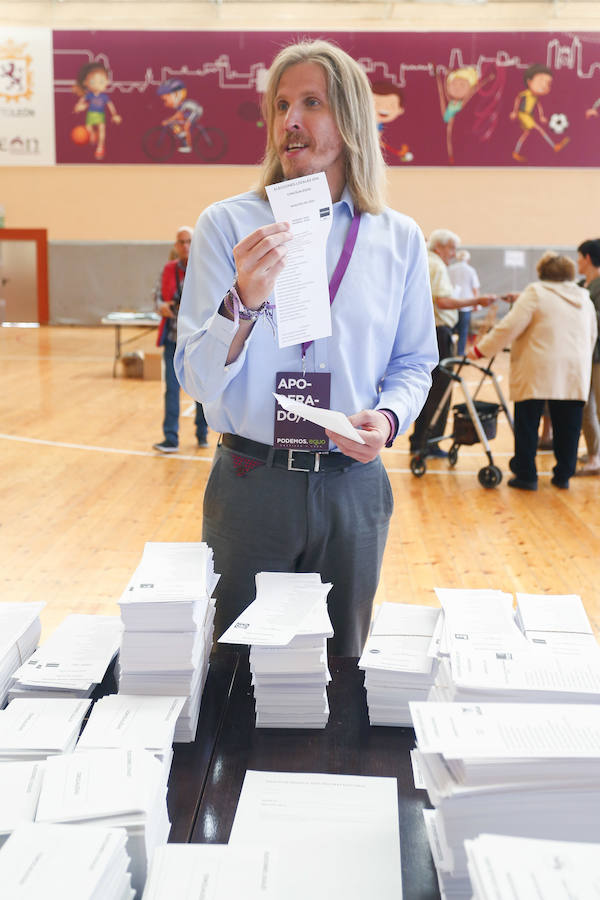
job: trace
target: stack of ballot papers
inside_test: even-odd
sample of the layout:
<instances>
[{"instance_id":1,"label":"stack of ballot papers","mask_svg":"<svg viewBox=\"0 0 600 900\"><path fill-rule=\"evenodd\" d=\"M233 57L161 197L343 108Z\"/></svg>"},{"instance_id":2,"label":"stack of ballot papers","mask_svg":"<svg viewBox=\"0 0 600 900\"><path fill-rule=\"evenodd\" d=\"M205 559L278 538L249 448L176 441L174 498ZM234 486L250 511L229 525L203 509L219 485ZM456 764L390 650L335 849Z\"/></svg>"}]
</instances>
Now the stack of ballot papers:
<instances>
[{"instance_id":1,"label":"stack of ballot papers","mask_svg":"<svg viewBox=\"0 0 600 900\"><path fill-rule=\"evenodd\" d=\"M126 835L122 829L108 828L84 828L62 825L23 824L15 830L0 852L0 891L6 900L115 900L133 900L134 894L127 869L129 860L125 849Z\"/></svg>"},{"instance_id":2,"label":"stack of ballot papers","mask_svg":"<svg viewBox=\"0 0 600 900\"><path fill-rule=\"evenodd\" d=\"M102 680L110 664L118 652L122 629L120 617L77 614L73 614L66 617L54 632L44 643L14 674L14 681L9 692L9 700L18 697L89 697L95 688Z\"/></svg>"},{"instance_id":3,"label":"stack of ballot papers","mask_svg":"<svg viewBox=\"0 0 600 900\"><path fill-rule=\"evenodd\" d=\"M2 799L0 805L0 848L9 836L21 823L34 822L43 775L43 764L39 762L3 762L0 766L0 795Z\"/></svg>"},{"instance_id":4,"label":"stack of ballot papers","mask_svg":"<svg viewBox=\"0 0 600 900\"><path fill-rule=\"evenodd\" d=\"M4 710L0 711L0 762L9 761L42 760L58 754L70 753L74 748L81 729L82 723L90 704L88 700L66 699L14 699Z\"/></svg>"},{"instance_id":5,"label":"stack of ballot papers","mask_svg":"<svg viewBox=\"0 0 600 900\"><path fill-rule=\"evenodd\" d=\"M202 695L207 675L212 644L215 603L211 596L220 576L214 573L212 550L204 543L149 543L145 547L141 561L119 602L124 628L119 663L119 691L126 694L146 694L184 697L185 701L176 726L175 741L193 741L196 732Z\"/></svg>"},{"instance_id":6,"label":"stack of ballot papers","mask_svg":"<svg viewBox=\"0 0 600 900\"><path fill-rule=\"evenodd\" d=\"M45 605L42 601L29 603L0 603L0 709L4 706L12 679L15 672L31 655L37 646L41 632L40 613Z\"/></svg>"},{"instance_id":7,"label":"stack of ballot papers","mask_svg":"<svg viewBox=\"0 0 600 900\"><path fill-rule=\"evenodd\" d=\"M544 839L600 842L600 706L544 704L454 703L410 703L416 737L418 765L434 810L425 812L426 828L442 891L446 897L471 898L471 891L464 842L485 833Z\"/></svg>"},{"instance_id":8,"label":"stack of ballot papers","mask_svg":"<svg viewBox=\"0 0 600 900\"><path fill-rule=\"evenodd\" d=\"M406 726L412 724L408 705L409 701L426 700L433 683L438 663L427 654L440 612L438 608L398 603L383 603L379 608L372 624L371 632L358 663L359 668L364 670L370 725Z\"/></svg>"},{"instance_id":9,"label":"stack of ballot papers","mask_svg":"<svg viewBox=\"0 0 600 900\"><path fill-rule=\"evenodd\" d=\"M167 841L170 828L166 804L166 786L164 782L162 765L153 755L144 750L100 750L54 757L47 761L35 821L44 823L88 825L125 828L127 835L127 852L130 858L131 884L141 898L147 872L147 865L155 848Z\"/></svg>"},{"instance_id":10,"label":"stack of ballot papers","mask_svg":"<svg viewBox=\"0 0 600 900\"><path fill-rule=\"evenodd\" d=\"M279 772L246 771L229 841L229 848L255 848L272 850L272 875L276 900L323 900L327 898L397 900L402 897L402 891L397 782L394 778Z\"/></svg>"},{"instance_id":11,"label":"stack of ballot papers","mask_svg":"<svg viewBox=\"0 0 600 900\"><path fill-rule=\"evenodd\" d=\"M598 653L599 646L579 595L537 595L517 593L516 620L528 640L538 647L544 647L555 653L564 653L578 655L584 653Z\"/></svg>"},{"instance_id":12,"label":"stack of ballot papers","mask_svg":"<svg viewBox=\"0 0 600 900\"><path fill-rule=\"evenodd\" d=\"M514 702L600 704L600 654L585 653L579 656L549 653L530 644L524 651L507 654L491 651L483 652L453 651L449 660L441 660L434 684L428 698L433 701Z\"/></svg>"},{"instance_id":13,"label":"stack of ballot papers","mask_svg":"<svg viewBox=\"0 0 600 900\"><path fill-rule=\"evenodd\" d=\"M76 747L76 752L114 748L142 748L154 754L164 766L165 784L168 779L173 755L172 747L177 719L186 701L183 697L131 695L118 694L104 697L97 701L94 706Z\"/></svg>"},{"instance_id":14,"label":"stack of ballot papers","mask_svg":"<svg viewBox=\"0 0 600 900\"><path fill-rule=\"evenodd\" d=\"M326 689L331 677L328 669L326 640L334 635L325 600L332 585L322 583L318 573L261 573L256 574L256 598L220 638L218 642L250 645L250 667L256 707L256 726L274 728L324 728L329 718L329 707Z\"/></svg>"},{"instance_id":15,"label":"stack of ballot papers","mask_svg":"<svg viewBox=\"0 0 600 900\"><path fill-rule=\"evenodd\" d=\"M600 844L559 841L549 841L488 834L483 834L465 843L474 900L553 900L600 900Z\"/></svg>"}]
</instances>

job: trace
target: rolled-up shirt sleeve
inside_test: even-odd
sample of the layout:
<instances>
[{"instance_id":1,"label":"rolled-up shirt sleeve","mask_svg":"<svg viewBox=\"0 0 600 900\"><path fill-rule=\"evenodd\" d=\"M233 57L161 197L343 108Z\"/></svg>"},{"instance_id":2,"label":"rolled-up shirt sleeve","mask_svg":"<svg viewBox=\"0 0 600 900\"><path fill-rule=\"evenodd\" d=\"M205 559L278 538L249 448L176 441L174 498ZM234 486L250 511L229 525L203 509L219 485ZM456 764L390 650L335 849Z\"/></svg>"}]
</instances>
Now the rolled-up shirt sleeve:
<instances>
[{"instance_id":1,"label":"rolled-up shirt sleeve","mask_svg":"<svg viewBox=\"0 0 600 900\"><path fill-rule=\"evenodd\" d=\"M251 333L241 353L235 361L227 365L226 361L231 343L237 331L237 325L217 312L223 299L236 277L232 249L239 240L231 226L231 234L226 232L227 222L222 215L218 224L212 207L203 212L195 227L187 269L178 321L178 338L175 359L175 369L180 385L196 400L203 403L215 402L244 366L248 344L252 337Z\"/></svg>"}]
</instances>

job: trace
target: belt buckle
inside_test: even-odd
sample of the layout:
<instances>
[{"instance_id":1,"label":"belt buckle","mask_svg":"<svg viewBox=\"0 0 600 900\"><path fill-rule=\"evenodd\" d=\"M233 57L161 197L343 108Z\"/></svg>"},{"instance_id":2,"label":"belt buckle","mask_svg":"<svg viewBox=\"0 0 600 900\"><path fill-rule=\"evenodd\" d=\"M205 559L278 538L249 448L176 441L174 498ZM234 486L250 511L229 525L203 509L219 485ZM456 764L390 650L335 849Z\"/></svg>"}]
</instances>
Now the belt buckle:
<instances>
[{"instance_id":1,"label":"belt buckle","mask_svg":"<svg viewBox=\"0 0 600 900\"><path fill-rule=\"evenodd\" d=\"M293 456L295 452L308 452L304 451L288 450L288 463L287 467L288 471L307 472L319 472L320 466L320 453L314 453L314 464L313 468L295 467Z\"/></svg>"}]
</instances>

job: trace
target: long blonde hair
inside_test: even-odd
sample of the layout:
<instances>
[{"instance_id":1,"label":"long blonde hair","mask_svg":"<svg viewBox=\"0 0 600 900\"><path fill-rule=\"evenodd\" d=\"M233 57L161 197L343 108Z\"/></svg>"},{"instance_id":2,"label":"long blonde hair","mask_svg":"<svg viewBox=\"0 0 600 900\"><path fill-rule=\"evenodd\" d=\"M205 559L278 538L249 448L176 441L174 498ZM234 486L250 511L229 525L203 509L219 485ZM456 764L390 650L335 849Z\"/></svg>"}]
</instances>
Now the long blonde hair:
<instances>
[{"instance_id":1,"label":"long blonde hair","mask_svg":"<svg viewBox=\"0 0 600 900\"><path fill-rule=\"evenodd\" d=\"M265 186L285 180L274 136L275 99L281 77L286 69L300 63L314 63L322 66L327 79L329 103L337 126L345 146L346 168L346 181L356 207L362 212L378 214L384 209L385 165L381 151L370 85L365 73L355 60L338 47L324 40L299 42L285 47L276 57L269 70L267 85L263 100L263 112L267 125L267 143L258 190L265 196Z\"/></svg>"}]
</instances>

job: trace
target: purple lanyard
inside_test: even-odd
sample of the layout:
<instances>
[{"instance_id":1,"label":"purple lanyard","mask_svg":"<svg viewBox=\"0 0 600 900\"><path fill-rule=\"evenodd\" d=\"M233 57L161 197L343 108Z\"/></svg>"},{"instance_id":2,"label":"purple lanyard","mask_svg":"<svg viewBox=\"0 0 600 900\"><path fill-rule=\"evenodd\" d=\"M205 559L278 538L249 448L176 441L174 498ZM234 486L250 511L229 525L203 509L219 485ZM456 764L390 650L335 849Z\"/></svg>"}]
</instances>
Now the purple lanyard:
<instances>
[{"instance_id":1,"label":"purple lanyard","mask_svg":"<svg viewBox=\"0 0 600 900\"><path fill-rule=\"evenodd\" d=\"M355 245L359 229L361 213L355 209L351 223L336 267L329 283L329 289L330 305L332 305L350 261ZM305 359L306 353L309 347L315 342L309 341L302 344L302 358Z\"/></svg>"}]
</instances>

